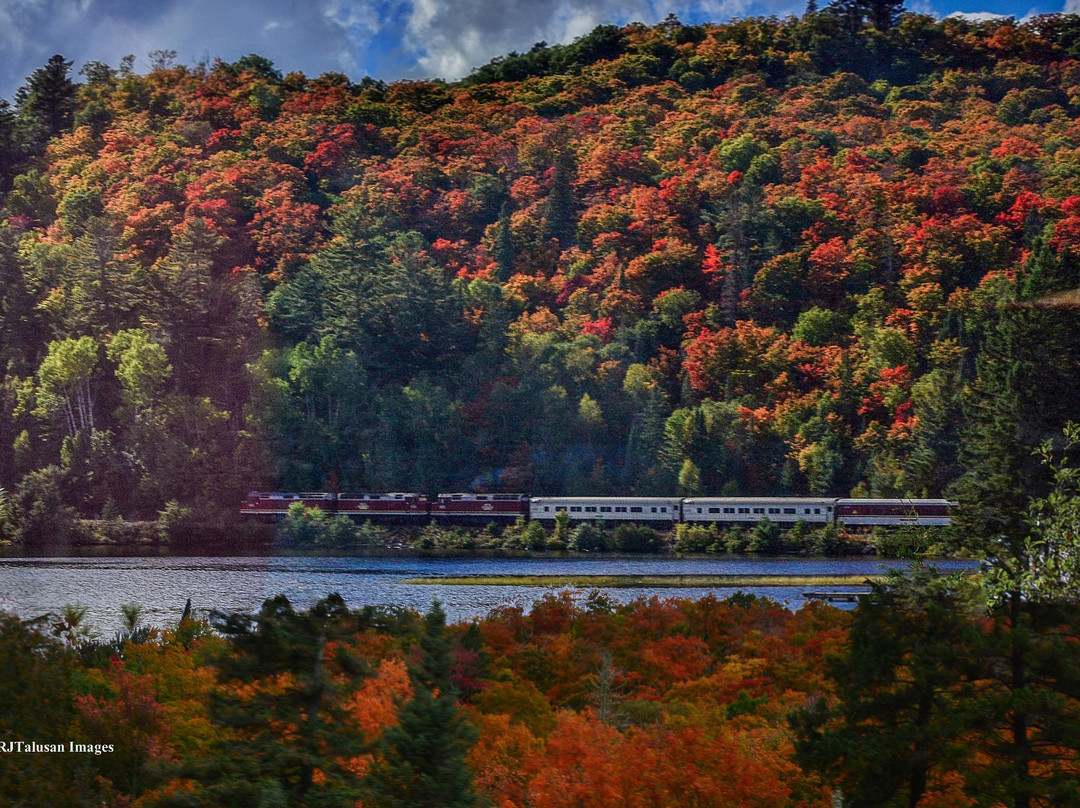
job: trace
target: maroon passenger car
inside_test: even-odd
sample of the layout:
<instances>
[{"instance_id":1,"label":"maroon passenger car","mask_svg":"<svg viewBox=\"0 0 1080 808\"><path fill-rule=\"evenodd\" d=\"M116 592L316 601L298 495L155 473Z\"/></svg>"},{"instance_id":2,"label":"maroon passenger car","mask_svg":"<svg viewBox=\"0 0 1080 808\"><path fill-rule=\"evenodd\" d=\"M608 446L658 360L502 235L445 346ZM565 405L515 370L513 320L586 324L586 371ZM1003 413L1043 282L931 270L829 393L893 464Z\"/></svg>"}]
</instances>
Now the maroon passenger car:
<instances>
[{"instance_id":1,"label":"maroon passenger car","mask_svg":"<svg viewBox=\"0 0 1080 808\"><path fill-rule=\"evenodd\" d=\"M836 521L849 526L872 525L929 525L944 526L950 523L949 510L957 504L944 499L858 499L838 499L836 505Z\"/></svg>"},{"instance_id":2,"label":"maroon passenger car","mask_svg":"<svg viewBox=\"0 0 1080 808\"><path fill-rule=\"evenodd\" d=\"M520 517L527 518L529 511L529 495L513 493L501 494L443 493L438 495L431 509L431 515L447 522L468 522L513 521Z\"/></svg>"}]
</instances>

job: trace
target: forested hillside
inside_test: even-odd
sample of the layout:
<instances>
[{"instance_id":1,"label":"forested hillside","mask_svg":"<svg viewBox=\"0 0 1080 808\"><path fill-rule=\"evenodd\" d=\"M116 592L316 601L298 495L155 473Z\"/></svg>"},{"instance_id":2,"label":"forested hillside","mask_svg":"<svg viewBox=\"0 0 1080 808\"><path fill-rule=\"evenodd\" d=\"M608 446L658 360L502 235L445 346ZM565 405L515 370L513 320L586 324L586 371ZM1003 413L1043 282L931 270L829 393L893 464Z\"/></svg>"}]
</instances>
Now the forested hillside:
<instances>
[{"instance_id":1,"label":"forested hillside","mask_svg":"<svg viewBox=\"0 0 1080 808\"><path fill-rule=\"evenodd\" d=\"M30 542L60 534L74 517L230 519L244 490L488 490L592 494L633 493L942 495L958 482L994 426L1023 449L1059 432L1080 388L1080 334L1069 294L1080 282L1080 19L1069 14L980 24L901 13L894 3L838 3L798 19L749 19L722 25L600 28L570 45L537 47L492 62L457 84L305 77L253 55L231 64L178 65L159 51L148 74L92 62L73 75L71 63L54 56L0 111L0 484L6 492L0 518L7 538Z\"/></svg>"}]
</instances>

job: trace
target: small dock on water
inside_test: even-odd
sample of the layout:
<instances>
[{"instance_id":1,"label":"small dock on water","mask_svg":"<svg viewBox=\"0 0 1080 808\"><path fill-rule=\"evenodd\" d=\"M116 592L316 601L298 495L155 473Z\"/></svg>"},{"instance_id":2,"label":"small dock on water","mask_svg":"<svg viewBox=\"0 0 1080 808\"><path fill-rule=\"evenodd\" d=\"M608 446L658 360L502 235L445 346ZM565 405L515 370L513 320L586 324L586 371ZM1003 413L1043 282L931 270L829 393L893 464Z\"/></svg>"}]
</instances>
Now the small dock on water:
<instances>
[{"instance_id":1,"label":"small dock on water","mask_svg":"<svg viewBox=\"0 0 1080 808\"><path fill-rule=\"evenodd\" d=\"M827 602L850 603L855 603L860 596L869 594L869 591L844 592L811 590L802 592L804 598L809 599L822 600Z\"/></svg>"}]
</instances>

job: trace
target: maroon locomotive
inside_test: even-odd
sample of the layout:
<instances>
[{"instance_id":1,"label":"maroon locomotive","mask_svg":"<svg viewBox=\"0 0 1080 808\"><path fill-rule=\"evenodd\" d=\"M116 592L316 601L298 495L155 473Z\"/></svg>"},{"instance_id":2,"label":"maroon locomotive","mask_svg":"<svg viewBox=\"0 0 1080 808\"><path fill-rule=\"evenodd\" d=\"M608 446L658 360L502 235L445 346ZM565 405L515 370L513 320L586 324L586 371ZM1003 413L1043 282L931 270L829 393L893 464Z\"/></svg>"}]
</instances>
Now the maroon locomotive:
<instances>
[{"instance_id":1,"label":"maroon locomotive","mask_svg":"<svg viewBox=\"0 0 1080 808\"><path fill-rule=\"evenodd\" d=\"M242 515L266 522L280 521L286 515L290 506L297 503L309 508L314 508L330 512L335 512L337 502L334 494L325 492L250 492L241 504L240 511Z\"/></svg>"},{"instance_id":2,"label":"maroon locomotive","mask_svg":"<svg viewBox=\"0 0 1080 808\"><path fill-rule=\"evenodd\" d=\"M426 519L430 513L428 497L424 494L396 492L392 493L344 493L337 496L337 513L359 519L374 518Z\"/></svg>"}]
</instances>

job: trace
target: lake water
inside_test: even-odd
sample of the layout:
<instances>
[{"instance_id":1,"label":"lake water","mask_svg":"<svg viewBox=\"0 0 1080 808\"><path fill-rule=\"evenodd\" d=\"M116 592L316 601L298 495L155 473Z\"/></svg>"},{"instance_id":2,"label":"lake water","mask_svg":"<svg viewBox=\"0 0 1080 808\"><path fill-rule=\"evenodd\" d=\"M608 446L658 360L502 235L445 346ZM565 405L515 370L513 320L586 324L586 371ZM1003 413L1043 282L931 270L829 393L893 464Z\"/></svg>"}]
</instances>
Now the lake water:
<instances>
[{"instance_id":1,"label":"lake water","mask_svg":"<svg viewBox=\"0 0 1080 808\"><path fill-rule=\"evenodd\" d=\"M144 622L158 626L175 625L189 597L196 610L256 611L265 599L284 593L298 608L305 608L331 592L340 593L352 609L367 605L394 605L426 610L435 597L442 601L451 622L483 615L495 607L512 603L527 607L551 589L544 587L425 585L409 583L409 579L477 575L641 575L696 574L750 575L875 574L890 568L904 568L905 562L866 557L850 559L794 558L768 559L741 558L673 559L605 557L593 559L540 558L534 559L481 558L249 557L124 557L116 558L34 558L0 559L0 608L28 619L72 604L88 607L87 621L99 635L110 636L121 624L121 605L135 602L143 608ZM653 595L664 597L700 597L711 592L722 598L738 590L729 588L643 588L608 589L610 597L622 602ZM802 587L744 587L742 591L769 597L795 610L803 603ZM936 562L947 570L972 567L969 562ZM823 590L852 591L851 587L814 587Z\"/></svg>"}]
</instances>

